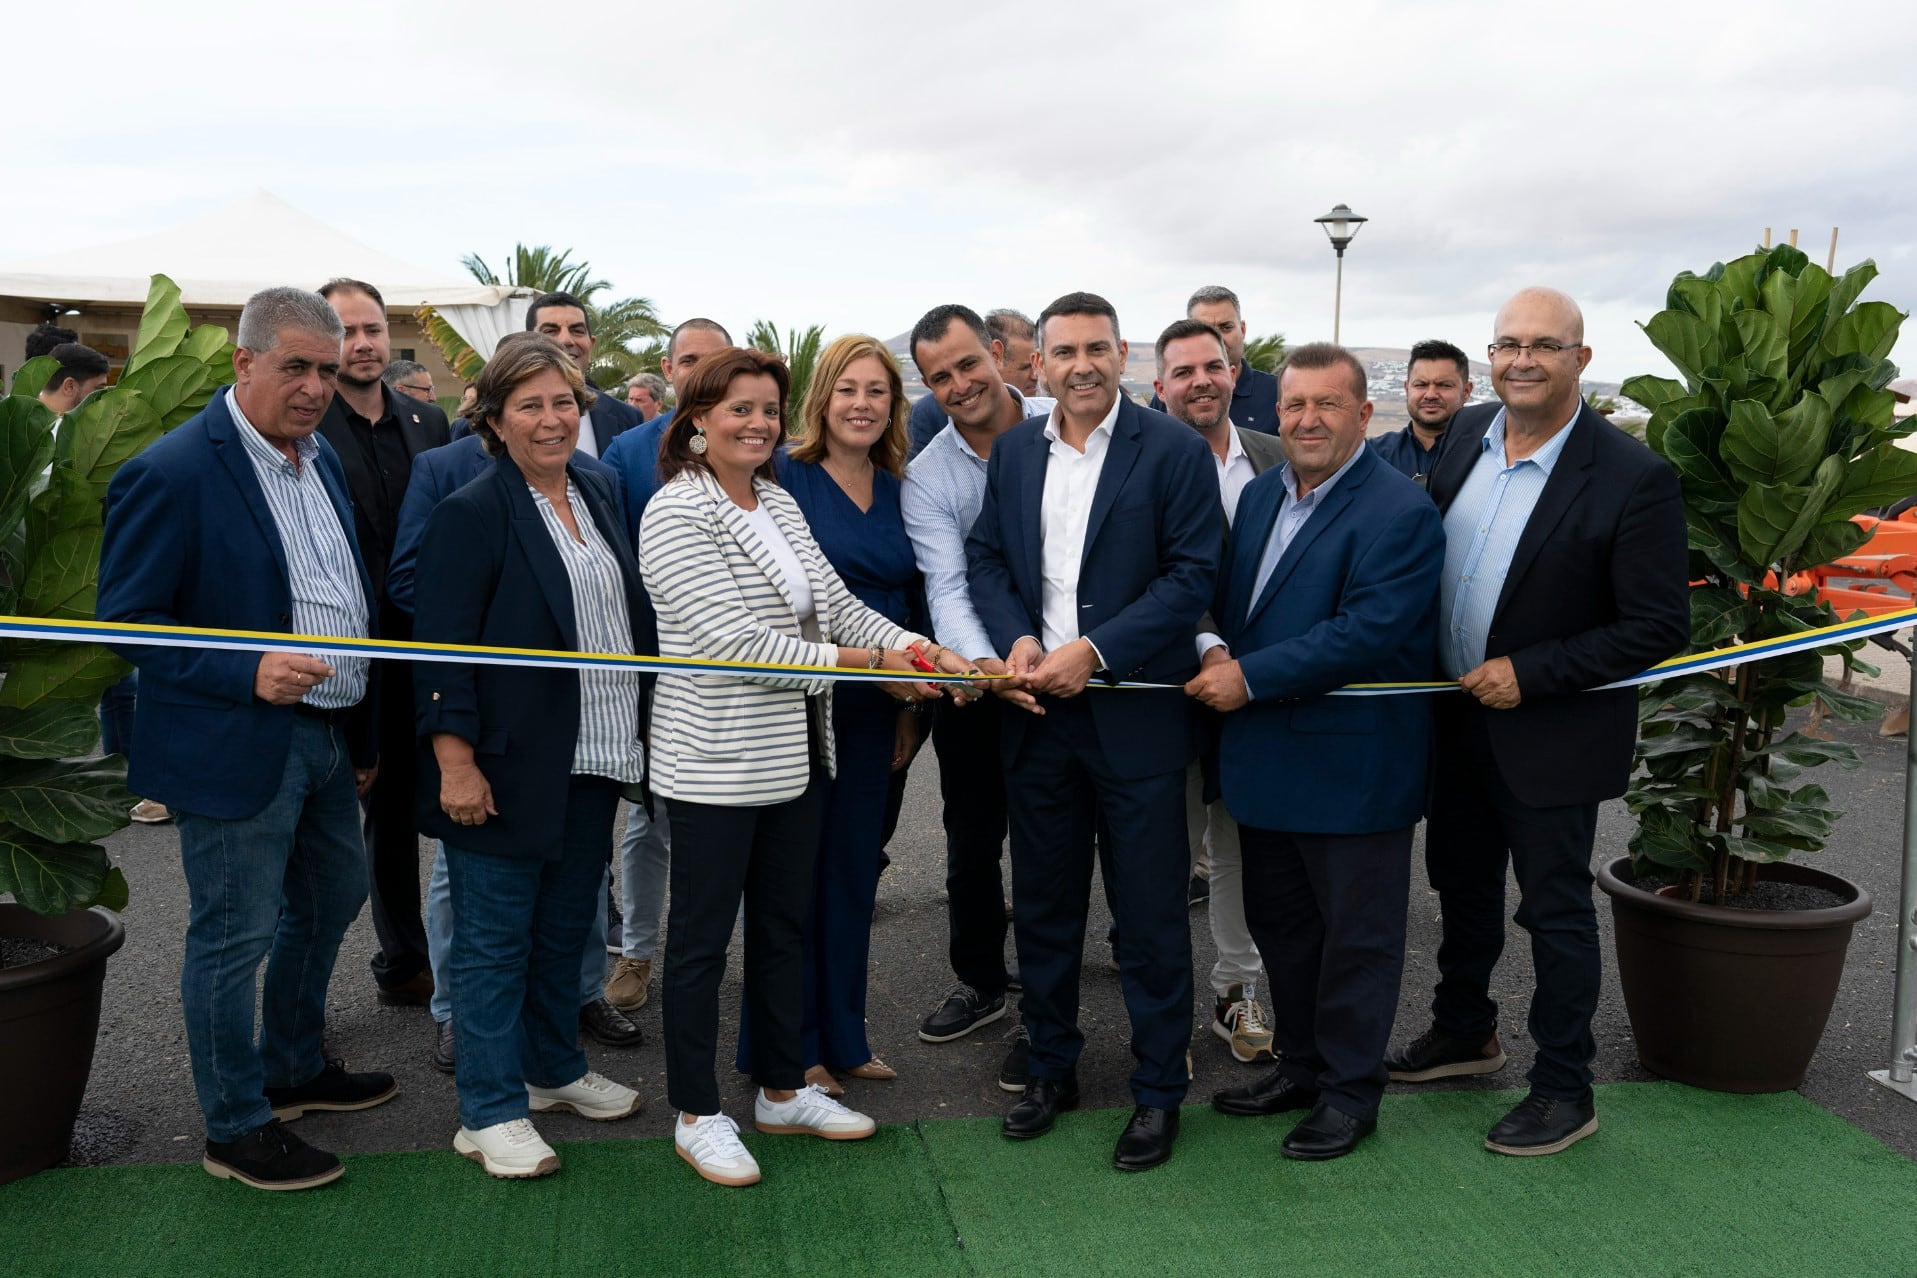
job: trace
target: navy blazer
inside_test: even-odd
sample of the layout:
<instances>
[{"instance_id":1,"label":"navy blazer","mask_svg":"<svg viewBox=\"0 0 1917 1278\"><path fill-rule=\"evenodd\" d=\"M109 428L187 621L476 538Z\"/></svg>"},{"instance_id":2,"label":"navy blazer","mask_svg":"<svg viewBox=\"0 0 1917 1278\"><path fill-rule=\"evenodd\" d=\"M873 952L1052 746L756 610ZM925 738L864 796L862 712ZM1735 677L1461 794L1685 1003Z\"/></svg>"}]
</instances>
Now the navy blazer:
<instances>
[{"instance_id":1,"label":"navy blazer","mask_svg":"<svg viewBox=\"0 0 1917 1278\"><path fill-rule=\"evenodd\" d=\"M576 671L551 667L419 662L414 677L421 759L416 808L420 831L466 851L527 858L557 859L561 852L571 768L579 732L579 677ZM418 641L577 651L578 637L570 579L520 469L508 456L437 505L427 523L419 553L415 592L415 637ZM567 469L588 511L619 563L635 645L648 652L656 629L609 477L581 466L576 456ZM429 738L445 731L474 745L477 764L489 783L498 813L477 826L456 825L440 807L441 774ZM632 730L641 735L647 718L643 685Z\"/></svg>"},{"instance_id":2,"label":"navy blazer","mask_svg":"<svg viewBox=\"0 0 1917 1278\"><path fill-rule=\"evenodd\" d=\"M422 452L414 458L408 486L402 501L386 583L388 600L407 614L412 613L417 555L428 519L438 502L493 468L493 459L478 436L468 433L449 444ZM600 474L612 482L617 495L619 482L616 473L602 463L586 455L575 453L572 462L587 472Z\"/></svg>"},{"instance_id":3,"label":"navy blazer","mask_svg":"<svg viewBox=\"0 0 1917 1278\"><path fill-rule=\"evenodd\" d=\"M1123 398L1089 513L1078 587L1080 634L1090 639L1107 663L1106 680L1136 680L1175 685L1165 690L1086 691L1101 746L1119 776L1144 777L1184 768L1200 751L1197 721L1180 687L1197 671L1194 641L1197 621L1211 602L1219 567L1225 524L1214 463L1205 441L1188 426ZM1041 637L1041 505L1050 446L1043 418L1030 419L1004 433L991 450L983 506L967 541L970 595L995 648L1007 654L1021 636ZM1006 760L1014 764L1027 716L1017 709L1007 713Z\"/></svg>"},{"instance_id":4,"label":"navy blazer","mask_svg":"<svg viewBox=\"0 0 1917 1278\"><path fill-rule=\"evenodd\" d=\"M1637 673L1683 650L1690 638L1687 534L1679 480L1666 462L1584 405L1517 544L1487 635L1486 658L1510 657L1520 690L1520 705L1484 714L1491 746L1503 778L1520 800L1535 807L1589 804L1623 793L1630 774L1637 732L1637 690L1585 691ZM1489 403L1459 410L1428 486L1440 512L1447 512L1483 451L1483 441L1501 406Z\"/></svg>"},{"instance_id":5,"label":"navy blazer","mask_svg":"<svg viewBox=\"0 0 1917 1278\"><path fill-rule=\"evenodd\" d=\"M1295 833L1362 834L1409 828L1425 814L1433 694L1362 697L1325 695L1350 683L1430 680L1445 543L1441 517L1421 489L1366 448L1307 518L1255 599L1251 591L1286 492L1280 467L1267 470L1242 490L1214 615L1255 699L1221 719L1219 768L1225 805L1242 825Z\"/></svg>"},{"instance_id":6,"label":"navy blazer","mask_svg":"<svg viewBox=\"0 0 1917 1278\"><path fill-rule=\"evenodd\" d=\"M589 410L597 457L605 457L615 438L633 428L643 424L639 410L588 382L588 388L596 395L593 404ZM450 439L455 441L474 434L472 424L463 416L453 422L450 428Z\"/></svg>"},{"instance_id":7,"label":"navy blazer","mask_svg":"<svg viewBox=\"0 0 1917 1278\"><path fill-rule=\"evenodd\" d=\"M108 487L95 616L104 621L292 632L291 580L279 532L228 406L228 392L216 394L204 410L123 464ZM187 812L224 820L245 819L262 811L281 789L292 732L294 707L271 705L254 697L254 681L262 653L203 648L122 646L115 649L141 671L127 783L134 792ZM341 463L324 439L317 437L319 474L355 553L371 629L377 622L375 594L359 552ZM369 768L376 752L369 696L346 722L354 763Z\"/></svg>"},{"instance_id":8,"label":"navy blazer","mask_svg":"<svg viewBox=\"0 0 1917 1278\"><path fill-rule=\"evenodd\" d=\"M664 413L624 433L600 456L604 463L619 475L628 530L634 545L638 545L639 525L647 504L659 486L658 461L662 440L669 426L671 413Z\"/></svg>"}]
</instances>

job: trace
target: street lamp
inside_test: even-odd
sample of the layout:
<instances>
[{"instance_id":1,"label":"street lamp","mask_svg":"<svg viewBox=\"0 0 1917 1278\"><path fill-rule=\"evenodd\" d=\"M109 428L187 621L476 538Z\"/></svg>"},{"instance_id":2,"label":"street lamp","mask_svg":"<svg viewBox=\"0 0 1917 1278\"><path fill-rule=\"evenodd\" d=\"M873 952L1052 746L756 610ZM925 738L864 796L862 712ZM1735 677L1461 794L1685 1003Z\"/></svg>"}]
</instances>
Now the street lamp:
<instances>
[{"instance_id":1,"label":"street lamp","mask_svg":"<svg viewBox=\"0 0 1917 1278\"><path fill-rule=\"evenodd\" d=\"M1334 306L1334 344L1340 341L1342 283L1342 259L1346 248L1367 218L1357 215L1345 204L1339 203L1328 213L1313 220L1324 227L1337 256L1337 279Z\"/></svg>"}]
</instances>

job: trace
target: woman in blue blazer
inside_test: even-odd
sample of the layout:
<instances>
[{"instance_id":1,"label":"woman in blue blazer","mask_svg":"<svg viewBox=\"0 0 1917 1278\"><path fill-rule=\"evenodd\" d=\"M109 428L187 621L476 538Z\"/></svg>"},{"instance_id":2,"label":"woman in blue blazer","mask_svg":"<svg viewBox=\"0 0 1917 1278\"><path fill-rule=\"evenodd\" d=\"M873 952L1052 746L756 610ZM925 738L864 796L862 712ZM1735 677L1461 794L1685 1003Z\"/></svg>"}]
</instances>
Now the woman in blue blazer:
<instances>
[{"instance_id":1,"label":"woman in blue blazer","mask_svg":"<svg viewBox=\"0 0 1917 1278\"><path fill-rule=\"evenodd\" d=\"M637 1092L590 1071L576 1040L578 975L600 894L618 799L643 781L644 685L637 671L421 662L415 680L421 738L420 828L445 842L455 923L450 957L461 1126L453 1146L497 1177L536 1177L558 1169L558 1158L531 1125L529 1112L561 1109L599 1120L626 1117L640 1106ZM582 412L594 398L570 359L550 338L529 332L505 338L480 377L473 423L498 464L438 504L427 522L417 561L414 632L419 641L625 654L652 647L653 623L615 493L604 478L571 463Z\"/></svg>"},{"instance_id":2,"label":"woman in blue blazer","mask_svg":"<svg viewBox=\"0 0 1917 1278\"><path fill-rule=\"evenodd\" d=\"M873 1052L866 1035L867 968L891 773L908 762L919 737L919 702L906 708L875 686L850 685L836 689L832 710L837 769L827 790L816 864L812 910L806 928L802 1019L807 1081L836 1096L844 1091L834 1071L866 1079L891 1080L896 1072ZM796 501L829 564L860 602L898 626L923 632L920 577L899 509L906 448L908 408L898 367L880 341L849 334L823 350L799 413L794 442L777 460L778 481ZM742 1017L738 1061L742 1073L750 1068L750 1014Z\"/></svg>"}]
</instances>

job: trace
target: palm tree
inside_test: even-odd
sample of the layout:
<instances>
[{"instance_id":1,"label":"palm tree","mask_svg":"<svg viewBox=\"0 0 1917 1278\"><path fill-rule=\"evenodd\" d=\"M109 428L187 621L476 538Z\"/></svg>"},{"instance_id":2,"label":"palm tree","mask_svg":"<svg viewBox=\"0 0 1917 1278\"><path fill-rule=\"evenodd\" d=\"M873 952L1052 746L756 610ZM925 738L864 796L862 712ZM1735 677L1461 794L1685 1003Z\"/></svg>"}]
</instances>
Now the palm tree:
<instances>
[{"instance_id":1,"label":"palm tree","mask_svg":"<svg viewBox=\"0 0 1917 1278\"><path fill-rule=\"evenodd\" d=\"M1278 333L1247 340L1244 350L1244 363L1261 371L1275 374L1286 358L1288 350L1283 333Z\"/></svg>"},{"instance_id":2,"label":"palm tree","mask_svg":"<svg viewBox=\"0 0 1917 1278\"><path fill-rule=\"evenodd\" d=\"M658 340L667 336L670 330L659 318L652 300L640 296L601 303L593 300L611 287L607 280L594 279L590 263L571 261L571 248L555 252L550 246L518 244L508 262L506 278L503 282L489 264L475 252L462 259L463 266L482 284L526 288L541 292L567 292L585 303L595 343L588 375L600 386L615 387L642 371L657 370L661 351Z\"/></svg>"},{"instance_id":3,"label":"palm tree","mask_svg":"<svg viewBox=\"0 0 1917 1278\"><path fill-rule=\"evenodd\" d=\"M777 326L762 319L755 322L747 336L747 346L780 356L788 367L790 382L788 398L789 412L789 431L798 419L798 409L803 404L823 343L824 325L813 325L803 330L788 329L782 346Z\"/></svg>"}]
</instances>

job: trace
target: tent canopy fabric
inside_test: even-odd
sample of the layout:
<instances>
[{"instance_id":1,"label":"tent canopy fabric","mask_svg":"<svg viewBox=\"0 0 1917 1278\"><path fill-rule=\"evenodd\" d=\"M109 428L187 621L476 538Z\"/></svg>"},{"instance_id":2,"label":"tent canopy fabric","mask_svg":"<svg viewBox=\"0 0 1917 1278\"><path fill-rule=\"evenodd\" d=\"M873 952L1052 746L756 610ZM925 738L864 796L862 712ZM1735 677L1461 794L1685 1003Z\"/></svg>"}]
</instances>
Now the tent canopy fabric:
<instances>
[{"instance_id":1,"label":"tent canopy fabric","mask_svg":"<svg viewBox=\"0 0 1917 1278\"><path fill-rule=\"evenodd\" d=\"M151 274L163 273L175 281L187 306L242 306L253 293L277 283L316 287L330 277L343 276L366 280L379 288L389 307L410 310L416 306L492 308L521 290L486 285L414 266L368 247L261 189L252 194L168 230L91 248L63 251L0 266L0 296L44 302L141 305L147 296Z\"/></svg>"}]
</instances>

